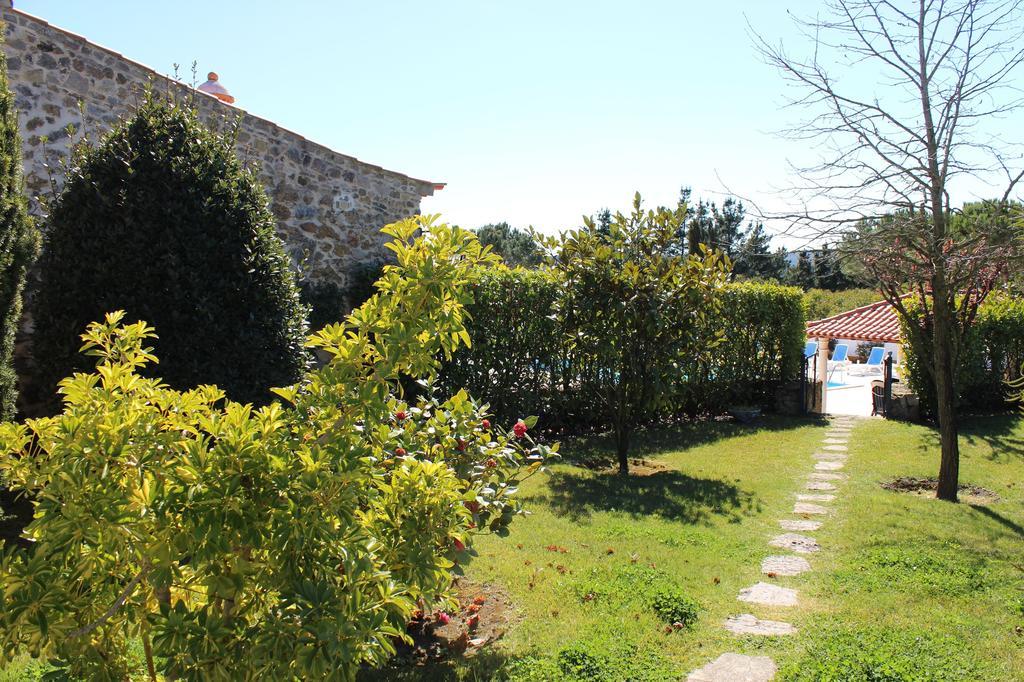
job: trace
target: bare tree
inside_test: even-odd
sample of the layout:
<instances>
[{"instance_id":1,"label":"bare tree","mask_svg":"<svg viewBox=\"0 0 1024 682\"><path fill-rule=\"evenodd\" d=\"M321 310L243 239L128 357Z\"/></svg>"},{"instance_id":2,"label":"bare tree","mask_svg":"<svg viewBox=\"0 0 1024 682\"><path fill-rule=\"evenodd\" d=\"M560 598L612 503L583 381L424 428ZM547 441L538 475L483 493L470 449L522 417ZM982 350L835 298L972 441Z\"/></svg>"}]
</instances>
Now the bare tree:
<instances>
[{"instance_id":1,"label":"bare tree","mask_svg":"<svg viewBox=\"0 0 1024 682\"><path fill-rule=\"evenodd\" d=\"M820 156L811 166L797 168L799 210L769 216L786 219L811 238L822 239L855 232L857 237L842 241L845 252L855 254L879 280L884 297L905 317L913 305L920 313L908 340L932 349L925 368L934 383L941 444L938 498L956 502L959 470L956 376L960 343L985 297L1021 250L1019 233L998 228L1018 206L1011 201L1024 174L1020 147L992 138L992 124L1020 109L1024 99L1014 81L1024 60L1024 0L829 0L825 17L795 21L812 50L809 56L799 58L754 32L759 53L800 93L791 103L810 112L804 124L785 133L796 139L813 142ZM950 198L953 184L970 177L990 188L994 199L969 219L959 219Z\"/></svg>"}]
</instances>

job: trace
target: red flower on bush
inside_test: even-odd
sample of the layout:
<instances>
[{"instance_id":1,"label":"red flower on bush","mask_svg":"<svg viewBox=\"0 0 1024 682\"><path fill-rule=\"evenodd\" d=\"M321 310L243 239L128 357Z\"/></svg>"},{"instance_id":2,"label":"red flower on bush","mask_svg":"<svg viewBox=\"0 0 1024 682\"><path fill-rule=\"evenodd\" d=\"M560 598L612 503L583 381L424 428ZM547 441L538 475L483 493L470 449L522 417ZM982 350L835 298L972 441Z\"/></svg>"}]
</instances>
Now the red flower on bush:
<instances>
[{"instance_id":1,"label":"red flower on bush","mask_svg":"<svg viewBox=\"0 0 1024 682\"><path fill-rule=\"evenodd\" d=\"M396 412L394 416L397 421L403 421L407 418L407 414L404 410L400 410Z\"/></svg>"},{"instance_id":2,"label":"red flower on bush","mask_svg":"<svg viewBox=\"0 0 1024 682\"><path fill-rule=\"evenodd\" d=\"M405 456L407 453L405 449L401 447L399 447L395 449L395 455L400 456Z\"/></svg>"},{"instance_id":3,"label":"red flower on bush","mask_svg":"<svg viewBox=\"0 0 1024 682\"><path fill-rule=\"evenodd\" d=\"M443 625L450 623L450 615L445 612L437 612L437 620Z\"/></svg>"},{"instance_id":4,"label":"red flower on bush","mask_svg":"<svg viewBox=\"0 0 1024 682\"><path fill-rule=\"evenodd\" d=\"M478 512L480 507L480 503L475 500L464 502L464 506L472 513Z\"/></svg>"},{"instance_id":5,"label":"red flower on bush","mask_svg":"<svg viewBox=\"0 0 1024 682\"><path fill-rule=\"evenodd\" d=\"M493 458L488 458L488 460L486 460L485 464L487 468L495 468L497 465L497 461Z\"/></svg>"},{"instance_id":6,"label":"red flower on bush","mask_svg":"<svg viewBox=\"0 0 1024 682\"><path fill-rule=\"evenodd\" d=\"M458 438L456 444L457 449L461 452L466 450L467 444L465 440L461 438Z\"/></svg>"},{"instance_id":7,"label":"red flower on bush","mask_svg":"<svg viewBox=\"0 0 1024 682\"><path fill-rule=\"evenodd\" d=\"M481 423L481 425L484 430L488 430L491 428L491 424L489 420L487 419L483 419Z\"/></svg>"},{"instance_id":8,"label":"red flower on bush","mask_svg":"<svg viewBox=\"0 0 1024 682\"><path fill-rule=\"evenodd\" d=\"M454 546L457 551L461 552L465 550L465 546L463 542L456 538L453 542Z\"/></svg>"},{"instance_id":9,"label":"red flower on bush","mask_svg":"<svg viewBox=\"0 0 1024 682\"><path fill-rule=\"evenodd\" d=\"M525 422L519 419L513 428L513 432L516 438L522 438L528 432L528 428Z\"/></svg>"}]
</instances>

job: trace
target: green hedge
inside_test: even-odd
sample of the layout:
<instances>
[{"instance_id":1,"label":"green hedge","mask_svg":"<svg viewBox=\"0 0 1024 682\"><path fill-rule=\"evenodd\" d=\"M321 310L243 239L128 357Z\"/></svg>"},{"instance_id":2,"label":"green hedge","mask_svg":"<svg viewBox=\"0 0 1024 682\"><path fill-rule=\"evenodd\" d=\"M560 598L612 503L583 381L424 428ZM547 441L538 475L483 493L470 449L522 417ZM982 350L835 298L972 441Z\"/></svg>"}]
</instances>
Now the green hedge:
<instances>
[{"instance_id":1,"label":"green hedge","mask_svg":"<svg viewBox=\"0 0 1024 682\"><path fill-rule=\"evenodd\" d=\"M588 389L593 376L609 368L598 367L567 340L555 313L562 289L554 274L547 270L497 269L486 271L475 285L475 302L466 308L473 318L467 326L473 346L461 350L443 367L441 381L448 388L463 387L488 402L498 419L509 420L524 414L541 414L545 430L574 431L602 428L593 392ZM674 414L720 414L735 404L771 404L777 386L799 376L804 338L805 315L801 290L775 284L743 283L725 287L722 311L705 332L709 344L718 341L709 361L682 363L671 403Z\"/></svg>"},{"instance_id":2,"label":"green hedge","mask_svg":"<svg viewBox=\"0 0 1024 682\"><path fill-rule=\"evenodd\" d=\"M1005 294L993 294L979 309L976 321L965 337L957 377L959 402L973 409L998 409L1005 406L1009 398L1006 381L1020 377L1024 360L1024 300ZM935 403L934 388L921 362L920 350L907 343L904 349L906 373L909 384L921 397L922 406L933 414ZM904 338L910 338L906 331L907 320L901 320L904 330Z\"/></svg>"},{"instance_id":3,"label":"green hedge","mask_svg":"<svg viewBox=\"0 0 1024 682\"><path fill-rule=\"evenodd\" d=\"M689 414L720 413L735 404L765 404L771 401L777 386L799 376L805 335L805 316L801 291L797 288L768 283L745 282L726 286L721 313L707 335L719 333L725 335L707 363L699 362L684 368L680 388L682 409Z\"/></svg>"}]
</instances>

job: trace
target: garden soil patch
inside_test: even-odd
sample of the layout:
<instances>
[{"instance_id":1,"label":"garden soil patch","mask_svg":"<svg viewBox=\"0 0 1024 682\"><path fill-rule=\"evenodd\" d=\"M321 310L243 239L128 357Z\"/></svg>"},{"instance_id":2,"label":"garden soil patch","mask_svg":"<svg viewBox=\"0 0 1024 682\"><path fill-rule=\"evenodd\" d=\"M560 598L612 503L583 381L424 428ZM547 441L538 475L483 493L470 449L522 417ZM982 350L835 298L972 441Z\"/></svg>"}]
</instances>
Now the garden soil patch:
<instances>
[{"instance_id":1,"label":"garden soil patch","mask_svg":"<svg viewBox=\"0 0 1024 682\"><path fill-rule=\"evenodd\" d=\"M507 594L499 587L486 583L482 584L463 579L456 584L459 607L457 612L442 614L435 612L412 621L406 630L413 639L413 644L399 643L391 666L420 666L440 662L453 657L471 657L491 643L501 638L518 617Z\"/></svg>"},{"instance_id":2,"label":"garden soil patch","mask_svg":"<svg viewBox=\"0 0 1024 682\"><path fill-rule=\"evenodd\" d=\"M936 493L938 482L936 478L900 477L881 484L884 489L899 492L912 494L924 497L932 497ZM999 501L999 496L994 492L985 488L968 484L961 484L958 489L958 496L960 501L972 504L988 504Z\"/></svg>"}]
</instances>

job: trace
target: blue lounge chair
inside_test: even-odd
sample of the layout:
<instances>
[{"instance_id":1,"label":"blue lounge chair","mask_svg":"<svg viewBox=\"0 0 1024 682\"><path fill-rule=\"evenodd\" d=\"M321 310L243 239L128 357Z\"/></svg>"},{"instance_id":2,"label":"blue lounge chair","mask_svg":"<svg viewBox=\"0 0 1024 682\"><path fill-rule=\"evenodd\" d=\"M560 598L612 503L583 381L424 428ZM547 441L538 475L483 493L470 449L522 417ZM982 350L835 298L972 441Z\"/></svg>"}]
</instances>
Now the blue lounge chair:
<instances>
[{"instance_id":1,"label":"blue lounge chair","mask_svg":"<svg viewBox=\"0 0 1024 682\"><path fill-rule=\"evenodd\" d=\"M828 372L828 380L831 381L833 375L836 370L844 370L850 364L847 358L849 348L847 344L838 344L833 351L832 358L827 362Z\"/></svg>"},{"instance_id":2,"label":"blue lounge chair","mask_svg":"<svg viewBox=\"0 0 1024 682\"><path fill-rule=\"evenodd\" d=\"M808 341L805 345L804 354L804 358L807 359L812 357L816 355L818 350L818 342L814 341Z\"/></svg>"},{"instance_id":3,"label":"blue lounge chair","mask_svg":"<svg viewBox=\"0 0 1024 682\"><path fill-rule=\"evenodd\" d=\"M873 347L866 362L862 365L856 365L857 374L871 374L876 372L880 374L883 373L883 357L885 352L884 347L880 346Z\"/></svg>"}]
</instances>

